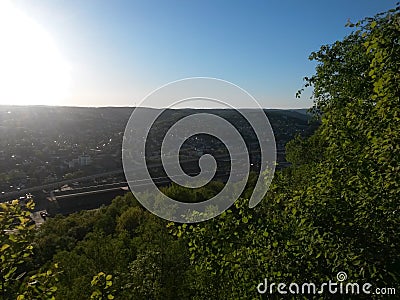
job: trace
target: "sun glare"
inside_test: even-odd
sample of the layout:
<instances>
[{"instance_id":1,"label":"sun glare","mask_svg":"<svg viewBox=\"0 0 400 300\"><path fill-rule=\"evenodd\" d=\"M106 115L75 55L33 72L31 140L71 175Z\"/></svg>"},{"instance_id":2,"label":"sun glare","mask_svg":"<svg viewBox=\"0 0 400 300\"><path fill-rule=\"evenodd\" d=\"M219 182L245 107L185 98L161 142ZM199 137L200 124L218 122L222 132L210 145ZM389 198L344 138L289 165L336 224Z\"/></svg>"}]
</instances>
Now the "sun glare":
<instances>
[{"instance_id":1,"label":"sun glare","mask_svg":"<svg viewBox=\"0 0 400 300\"><path fill-rule=\"evenodd\" d=\"M70 68L68 64L62 56L51 37L43 27L14 7L11 2L4 0L0 0L0 104L33 105L57 105L68 96L68 90L70 82Z\"/></svg>"}]
</instances>

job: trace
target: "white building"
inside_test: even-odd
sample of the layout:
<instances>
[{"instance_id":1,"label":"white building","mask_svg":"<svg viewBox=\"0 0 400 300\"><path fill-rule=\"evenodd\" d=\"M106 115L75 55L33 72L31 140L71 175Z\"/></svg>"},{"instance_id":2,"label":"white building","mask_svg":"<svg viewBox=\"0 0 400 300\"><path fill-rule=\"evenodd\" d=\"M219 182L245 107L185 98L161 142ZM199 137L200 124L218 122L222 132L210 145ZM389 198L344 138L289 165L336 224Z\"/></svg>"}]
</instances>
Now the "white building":
<instances>
[{"instance_id":1,"label":"white building","mask_svg":"<svg viewBox=\"0 0 400 300\"><path fill-rule=\"evenodd\" d=\"M77 158L70 161L68 163L69 168L73 168L87 166L91 164L92 162L91 157L88 155L82 155Z\"/></svg>"}]
</instances>

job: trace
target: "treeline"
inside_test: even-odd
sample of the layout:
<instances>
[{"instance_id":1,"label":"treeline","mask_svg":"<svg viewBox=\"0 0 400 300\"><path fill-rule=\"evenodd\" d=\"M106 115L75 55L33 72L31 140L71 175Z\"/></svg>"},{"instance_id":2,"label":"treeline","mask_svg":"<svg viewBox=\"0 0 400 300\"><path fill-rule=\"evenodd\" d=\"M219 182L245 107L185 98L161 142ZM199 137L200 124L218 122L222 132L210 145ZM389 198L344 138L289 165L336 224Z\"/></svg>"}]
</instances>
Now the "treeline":
<instances>
[{"instance_id":1,"label":"treeline","mask_svg":"<svg viewBox=\"0 0 400 300\"><path fill-rule=\"evenodd\" d=\"M316 73L305 80L305 87L312 86L315 101L314 112L321 121L319 129L309 138L298 137L287 145L287 158L293 165L277 173L264 200L252 210L248 206L251 184L236 203L220 216L199 224L174 224L160 219L144 210L130 194L115 199L111 205L97 210L51 219L37 231L32 231L23 209L18 205L2 205L0 225L8 233L1 235L1 286L3 299L12 299L19 295L25 295L25 299L89 299L236 299L251 299L264 297L257 292L257 285L266 278L270 282L296 283L337 281L336 276L339 272L346 272L347 282L372 284L371 294L366 298L381 298L373 293L375 288L394 288L400 293L400 216L400 7L348 26L356 29L350 35L311 54L310 59L317 61ZM195 197L200 200L218 192L221 187L215 183L194 194L176 186L163 190L183 200ZM321 296L325 299L340 297L326 292ZM322 295L302 295L307 299ZM275 292L270 298L283 297ZM303 296L291 295L295 300ZM359 296L345 295L346 299Z\"/></svg>"}]
</instances>

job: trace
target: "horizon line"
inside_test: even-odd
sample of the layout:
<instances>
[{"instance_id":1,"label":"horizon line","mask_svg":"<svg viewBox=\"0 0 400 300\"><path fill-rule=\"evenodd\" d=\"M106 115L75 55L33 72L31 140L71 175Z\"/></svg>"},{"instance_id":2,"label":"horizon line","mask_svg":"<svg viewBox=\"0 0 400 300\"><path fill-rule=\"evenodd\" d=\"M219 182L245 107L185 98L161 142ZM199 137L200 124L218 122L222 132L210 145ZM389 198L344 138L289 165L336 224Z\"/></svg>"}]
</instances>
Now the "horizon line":
<instances>
[{"instance_id":1,"label":"horizon line","mask_svg":"<svg viewBox=\"0 0 400 300\"><path fill-rule=\"evenodd\" d=\"M248 108L244 107L236 108L228 108L224 107L218 108L207 107L203 108L196 107L196 108L192 107L174 108L153 107L131 106L114 106L110 105L100 106L89 106L57 105L35 104L30 104L26 105L22 104L0 104L0 107L37 107L60 108L138 108L151 109L155 109L162 110L160 109L181 110L190 109L199 110L203 109L207 110L220 109L218 110L247 109L257 109L255 108ZM279 108L275 107L271 108L262 107L262 109L275 110L309 110L313 107L306 108L308 107L298 108Z\"/></svg>"}]
</instances>

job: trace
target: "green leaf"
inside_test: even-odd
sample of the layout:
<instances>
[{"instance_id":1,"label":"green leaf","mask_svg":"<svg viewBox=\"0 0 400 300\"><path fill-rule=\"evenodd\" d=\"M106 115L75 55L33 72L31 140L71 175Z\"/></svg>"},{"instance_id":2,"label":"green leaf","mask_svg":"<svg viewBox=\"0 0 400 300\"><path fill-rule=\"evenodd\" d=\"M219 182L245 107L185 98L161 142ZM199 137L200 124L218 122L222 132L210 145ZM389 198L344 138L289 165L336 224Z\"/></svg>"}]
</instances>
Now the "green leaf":
<instances>
[{"instance_id":1,"label":"green leaf","mask_svg":"<svg viewBox=\"0 0 400 300\"><path fill-rule=\"evenodd\" d=\"M10 247L10 245L8 244L3 244L0 250L2 252L6 250L6 249Z\"/></svg>"}]
</instances>

